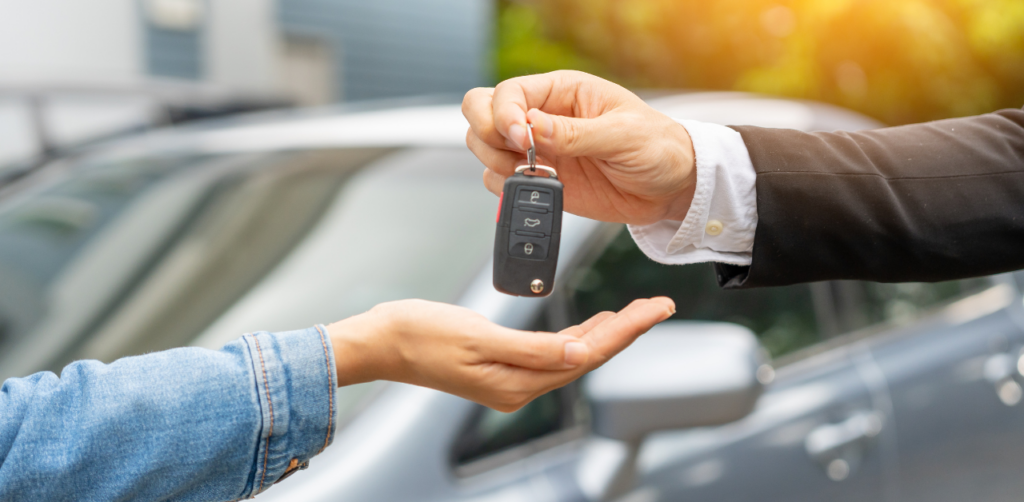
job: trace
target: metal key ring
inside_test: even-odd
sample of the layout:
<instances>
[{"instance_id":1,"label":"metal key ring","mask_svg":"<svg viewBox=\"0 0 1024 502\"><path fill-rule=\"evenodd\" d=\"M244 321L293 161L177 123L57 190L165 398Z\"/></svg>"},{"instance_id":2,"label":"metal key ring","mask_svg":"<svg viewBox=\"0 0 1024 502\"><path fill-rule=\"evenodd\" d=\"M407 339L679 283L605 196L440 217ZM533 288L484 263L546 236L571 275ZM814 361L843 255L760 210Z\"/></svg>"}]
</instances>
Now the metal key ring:
<instances>
[{"instance_id":1,"label":"metal key ring","mask_svg":"<svg viewBox=\"0 0 1024 502\"><path fill-rule=\"evenodd\" d=\"M538 168L548 173L551 179L557 179L557 174L554 169L546 166L538 166L536 163L536 150L533 135L533 124L528 122L527 125L527 129L530 146L527 152L528 164L529 165L517 167L515 172L518 174L528 169L532 172L535 172Z\"/></svg>"},{"instance_id":2,"label":"metal key ring","mask_svg":"<svg viewBox=\"0 0 1024 502\"><path fill-rule=\"evenodd\" d=\"M536 150L533 135L533 124L528 122L527 125L527 129L530 146L527 152L528 163L531 170L536 170Z\"/></svg>"},{"instance_id":3,"label":"metal key ring","mask_svg":"<svg viewBox=\"0 0 1024 502\"><path fill-rule=\"evenodd\" d=\"M524 165L516 168L515 173L518 174L528 170L534 171L539 169L548 173L551 179L558 179L556 171L552 168L547 166L539 165L529 166L531 165Z\"/></svg>"}]
</instances>

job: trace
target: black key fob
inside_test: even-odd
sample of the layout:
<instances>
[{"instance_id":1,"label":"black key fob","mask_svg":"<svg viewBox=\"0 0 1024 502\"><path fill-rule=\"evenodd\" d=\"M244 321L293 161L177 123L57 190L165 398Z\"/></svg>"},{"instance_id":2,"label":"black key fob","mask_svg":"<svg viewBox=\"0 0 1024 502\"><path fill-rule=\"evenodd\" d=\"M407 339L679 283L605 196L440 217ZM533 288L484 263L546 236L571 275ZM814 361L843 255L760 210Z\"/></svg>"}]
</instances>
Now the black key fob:
<instances>
[{"instance_id":1,"label":"black key fob","mask_svg":"<svg viewBox=\"0 0 1024 502\"><path fill-rule=\"evenodd\" d=\"M515 296L542 297L549 295L553 289L559 250L562 218L562 202L563 186L552 168L534 165L519 167L515 174L507 179L500 200L494 251L493 285L498 291ZM549 177L541 177L541 171L549 173Z\"/></svg>"}]
</instances>

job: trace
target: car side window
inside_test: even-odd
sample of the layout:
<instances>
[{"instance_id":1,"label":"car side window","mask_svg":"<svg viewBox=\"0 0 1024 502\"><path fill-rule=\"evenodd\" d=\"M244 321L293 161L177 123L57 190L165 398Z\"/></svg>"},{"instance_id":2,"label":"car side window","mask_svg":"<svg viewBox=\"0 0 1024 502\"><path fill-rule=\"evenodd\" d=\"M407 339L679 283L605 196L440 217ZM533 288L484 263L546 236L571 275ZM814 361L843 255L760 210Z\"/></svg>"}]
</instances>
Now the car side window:
<instances>
[{"instance_id":1,"label":"car side window","mask_svg":"<svg viewBox=\"0 0 1024 502\"><path fill-rule=\"evenodd\" d=\"M751 328L774 359L825 339L883 323L906 323L939 306L992 285L987 277L936 283L902 283L892 284L861 281L833 281L799 285L741 290L723 290L718 286L713 267L709 264L678 266L661 265L647 258L636 246L624 228L591 266L578 269L572 273L567 285L571 323L578 323L601 311L621 309L634 299L655 296L667 296L676 301L677 312L672 318L731 322Z\"/></svg>"},{"instance_id":2,"label":"car side window","mask_svg":"<svg viewBox=\"0 0 1024 502\"><path fill-rule=\"evenodd\" d=\"M527 456L545 447L536 443L541 439L571 428L576 425L580 414L576 412L578 397L577 387L572 384L541 396L515 412L505 413L481 406L471 415L455 443L452 454L452 461L458 474L466 476Z\"/></svg>"},{"instance_id":3,"label":"car side window","mask_svg":"<svg viewBox=\"0 0 1024 502\"><path fill-rule=\"evenodd\" d=\"M682 266L669 266L656 263L645 256L636 246L624 228L592 265L574 271L567 282L571 323L578 323L601 311L618 311L634 299L656 296L668 296L676 302L676 319L732 322L747 327L757 334L765 348L775 357L815 343L819 332L814 301L809 286L801 285L743 290L723 290L718 285L712 265L706 263Z\"/></svg>"},{"instance_id":4,"label":"car side window","mask_svg":"<svg viewBox=\"0 0 1024 502\"><path fill-rule=\"evenodd\" d=\"M904 324L939 306L991 286L989 279L984 277L935 283L881 283L861 281L835 281L815 285L815 294L819 301L833 306L832 311L824 310L819 313L826 334L848 332L883 323Z\"/></svg>"}]
</instances>

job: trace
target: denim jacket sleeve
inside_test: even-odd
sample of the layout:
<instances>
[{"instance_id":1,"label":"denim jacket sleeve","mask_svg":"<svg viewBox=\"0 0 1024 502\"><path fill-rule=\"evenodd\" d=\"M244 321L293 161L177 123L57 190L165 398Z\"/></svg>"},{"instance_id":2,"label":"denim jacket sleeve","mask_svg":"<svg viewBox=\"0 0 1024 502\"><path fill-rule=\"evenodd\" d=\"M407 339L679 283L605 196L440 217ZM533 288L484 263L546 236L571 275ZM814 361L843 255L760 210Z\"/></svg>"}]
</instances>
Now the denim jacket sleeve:
<instances>
[{"instance_id":1,"label":"denim jacket sleeve","mask_svg":"<svg viewBox=\"0 0 1024 502\"><path fill-rule=\"evenodd\" d=\"M330 340L323 325L302 331L248 334L217 351L195 348L183 348L122 359L107 365L94 361L79 361L64 368L60 377L48 372L7 380L0 391L0 500L231 500L253 497L309 461L331 443L335 427L334 404L337 379Z\"/></svg>"}]
</instances>

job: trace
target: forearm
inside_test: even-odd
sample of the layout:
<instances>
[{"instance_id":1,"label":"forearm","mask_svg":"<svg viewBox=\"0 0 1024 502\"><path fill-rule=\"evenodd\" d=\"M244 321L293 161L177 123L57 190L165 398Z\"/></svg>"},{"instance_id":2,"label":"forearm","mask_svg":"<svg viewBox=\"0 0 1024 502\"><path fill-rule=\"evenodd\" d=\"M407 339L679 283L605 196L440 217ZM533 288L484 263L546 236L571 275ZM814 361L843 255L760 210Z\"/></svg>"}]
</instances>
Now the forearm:
<instances>
[{"instance_id":1,"label":"forearm","mask_svg":"<svg viewBox=\"0 0 1024 502\"><path fill-rule=\"evenodd\" d=\"M699 189L684 220L629 227L640 248L651 258L668 265L715 261L719 283L726 287L757 287L836 279L856 279L888 282L949 280L1024 268L1024 257L1018 251L1024 243L1024 220L1020 219L1024 198L1024 110L1007 110L990 115L854 133L806 133L794 130L735 127L731 135L718 126L696 123L691 124Z\"/></svg>"},{"instance_id":2,"label":"forearm","mask_svg":"<svg viewBox=\"0 0 1024 502\"><path fill-rule=\"evenodd\" d=\"M1007 110L996 114L855 133L803 133L796 131L739 127L757 173L756 187L758 220L750 269L719 267L728 286L765 286L834 279L854 279L890 282L947 280L1024 268L1024 219L1024 110Z\"/></svg>"},{"instance_id":3,"label":"forearm","mask_svg":"<svg viewBox=\"0 0 1024 502\"><path fill-rule=\"evenodd\" d=\"M60 378L50 372L6 381L0 396L0 500L60 500L72 493L82 500L228 500L244 498L270 487L294 463L303 464L329 443L334 428L332 408L336 381L331 341L314 327L304 331L249 335L217 351L187 348L122 359L107 366L95 361L76 362L64 369Z\"/></svg>"}]
</instances>

